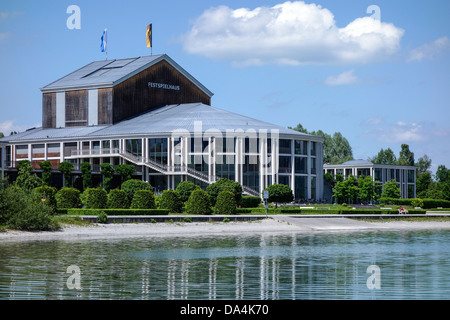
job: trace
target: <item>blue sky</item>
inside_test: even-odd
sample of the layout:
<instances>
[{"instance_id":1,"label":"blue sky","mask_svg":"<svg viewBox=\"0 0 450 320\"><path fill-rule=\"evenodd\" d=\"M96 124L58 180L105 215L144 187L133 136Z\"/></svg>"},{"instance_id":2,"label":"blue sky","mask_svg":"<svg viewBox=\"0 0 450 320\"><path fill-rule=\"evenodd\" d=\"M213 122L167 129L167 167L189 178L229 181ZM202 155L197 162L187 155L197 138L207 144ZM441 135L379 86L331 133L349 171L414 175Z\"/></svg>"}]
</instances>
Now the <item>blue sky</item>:
<instances>
[{"instance_id":1,"label":"blue sky","mask_svg":"<svg viewBox=\"0 0 450 320\"><path fill-rule=\"evenodd\" d=\"M398 155L402 143L408 144L416 159L426 154L433 160L433 172L441 163L450 169L450 23L447 16L450 9L450 1L369 1L361 0L286 2L279 0L209 0L193 1L171 0L159 1L117 0L75 1L3 1L0 5L0 130L7 134L40 125L42 113L40 88L61 77L93 61L106 59L100 49L100 37L104 28L108 28L108 59L150 55L145 40L146 24L153 23L153 54L166 53L214 93L212 104L217 107L283 126L295 126L299 123L311 131L320 129L330 134L340 132L350 141L355 159L364 159L377 154L381 148L390 148ZM71 4L80 7L80 29L69 29L66 22L73 14L66 11ZM367 11L374 4L376 9Z\"/></svg>"}]
</instances>

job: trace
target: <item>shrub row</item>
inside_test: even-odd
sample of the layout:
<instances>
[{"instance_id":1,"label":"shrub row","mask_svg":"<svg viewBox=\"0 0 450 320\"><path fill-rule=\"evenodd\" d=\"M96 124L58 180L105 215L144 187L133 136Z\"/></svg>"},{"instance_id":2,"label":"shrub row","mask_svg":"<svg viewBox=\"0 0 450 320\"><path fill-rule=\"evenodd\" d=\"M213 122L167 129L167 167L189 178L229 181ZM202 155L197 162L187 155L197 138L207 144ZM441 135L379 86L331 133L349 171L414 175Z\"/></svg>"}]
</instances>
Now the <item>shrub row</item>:
<instances>
[{"instance_id":1,"label":"shrub row","mask_svg":"<svg viewBox=\"0 0 450 320\"><path fill-rule=\"evenodd\" d=\"M427 209L441 207L450 208L450 201L446 200L435 199L404 199L386 198L382 198L381 197L380 202L387 204L398 205L409 206L413 205L413 202L417 202L420 200L423 202L423 209Z\"/></svg>"},{"instance_id":2,"label":"shrub row","mask_svg":"<svg viewBox=\"0 0 450 320\"><path fill-rule=\"evenodd\" d=\"M67 209L67 214L72 215L98 215L102 212L104 212L108 215L168 215L170 210L164 209Z\"/></svg>"},{"instance_id":3,"label":"shrub row","mask_svg":"<svg viewBox=\"0 0 450 320\"><path fill-rule=\"evenodd\" d=\"M290 209L284 208L283 209L277 208L278 209L269 208L267 213L274 214L398 214L398 210L362 209L354 209L338 210L332 209L328 210L320 209L304 209L294 208ZM265 214L265 208L242 208L235 211L240 214L245 214L254 213ZM409 214L425 214L426 210L413 209L408 211Z\"/></svg>"}]
</instances>

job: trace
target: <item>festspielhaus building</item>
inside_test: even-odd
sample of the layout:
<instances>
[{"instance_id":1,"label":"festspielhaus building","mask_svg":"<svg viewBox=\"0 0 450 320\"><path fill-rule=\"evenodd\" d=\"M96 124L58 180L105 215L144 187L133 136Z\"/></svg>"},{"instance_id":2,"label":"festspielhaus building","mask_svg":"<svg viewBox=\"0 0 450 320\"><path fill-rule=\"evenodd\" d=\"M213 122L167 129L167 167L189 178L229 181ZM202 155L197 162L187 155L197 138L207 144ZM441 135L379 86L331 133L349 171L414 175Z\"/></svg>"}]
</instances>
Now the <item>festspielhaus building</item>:
<instances>
[{"instance_id":1,"label":"festspielhaus building","mask_svg":"<svg viewBox=\"0 0 450 320\"><path fill-rule=\"evenodd\" d=\"M168 188L174 189L182 181L189 180L204 187L220 178L228 178L240 182L246 194L261 196L261 192L269 185L277 183L291 186L296 199L321 199L323 192L323 156L322 139L211 106L212 92L165 54L134 58L98 61L93 62L41 88L42 96L42 126L0 139L1 172L3 176L15 176L18 161L29 160L39 175L39 162L48 160L52 163L54 184L62 186L58 165L64 161L74 163L73 182L79 177L81 163L90 162L93 174L99 176L101 163L109 163L114 166L125 163L134 165L136 169L135 177L151 183L157 194Z\"/></svg>"}]
</instances>

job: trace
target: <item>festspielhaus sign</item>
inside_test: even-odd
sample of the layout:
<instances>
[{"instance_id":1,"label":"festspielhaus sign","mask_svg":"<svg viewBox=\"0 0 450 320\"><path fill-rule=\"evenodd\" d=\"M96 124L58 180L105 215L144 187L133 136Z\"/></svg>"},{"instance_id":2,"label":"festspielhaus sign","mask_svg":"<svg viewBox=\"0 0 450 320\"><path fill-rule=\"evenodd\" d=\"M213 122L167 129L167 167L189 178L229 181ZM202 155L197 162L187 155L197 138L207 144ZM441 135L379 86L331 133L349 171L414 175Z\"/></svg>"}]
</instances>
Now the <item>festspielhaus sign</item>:
<instances>
[{"instance_id":1,"label":"festspielhaus sign","mask_svg":"<svg viewBox=\"0 0 450 320\"><path fill-rule=\"evenodd\" d=\"M148 82L148 87L151 88L155 88L169 90L173 90L178 91L180 90L180 86L178 85L166 84L162 83Z\"/></svg>"}]
</instances>

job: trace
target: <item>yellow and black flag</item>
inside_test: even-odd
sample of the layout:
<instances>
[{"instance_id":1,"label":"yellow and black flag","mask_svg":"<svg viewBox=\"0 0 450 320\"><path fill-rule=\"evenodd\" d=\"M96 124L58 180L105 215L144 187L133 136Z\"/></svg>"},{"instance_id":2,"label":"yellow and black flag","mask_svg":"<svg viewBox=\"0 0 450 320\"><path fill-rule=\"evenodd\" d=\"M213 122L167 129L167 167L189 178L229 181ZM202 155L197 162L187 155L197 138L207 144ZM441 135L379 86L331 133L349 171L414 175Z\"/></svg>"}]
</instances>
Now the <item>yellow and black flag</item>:
<instances>
[{"instance_id":1,"label":"yellow and black flag","mask_svg":"<svg viewBox=\"0 0 450 320\"><path fill-rule=\"evenodd\" d=\"M147 31L146 35L147 47L152 47L152 24L148 24L150 25L147 25Z\"/></svg>"}]
</instances>

